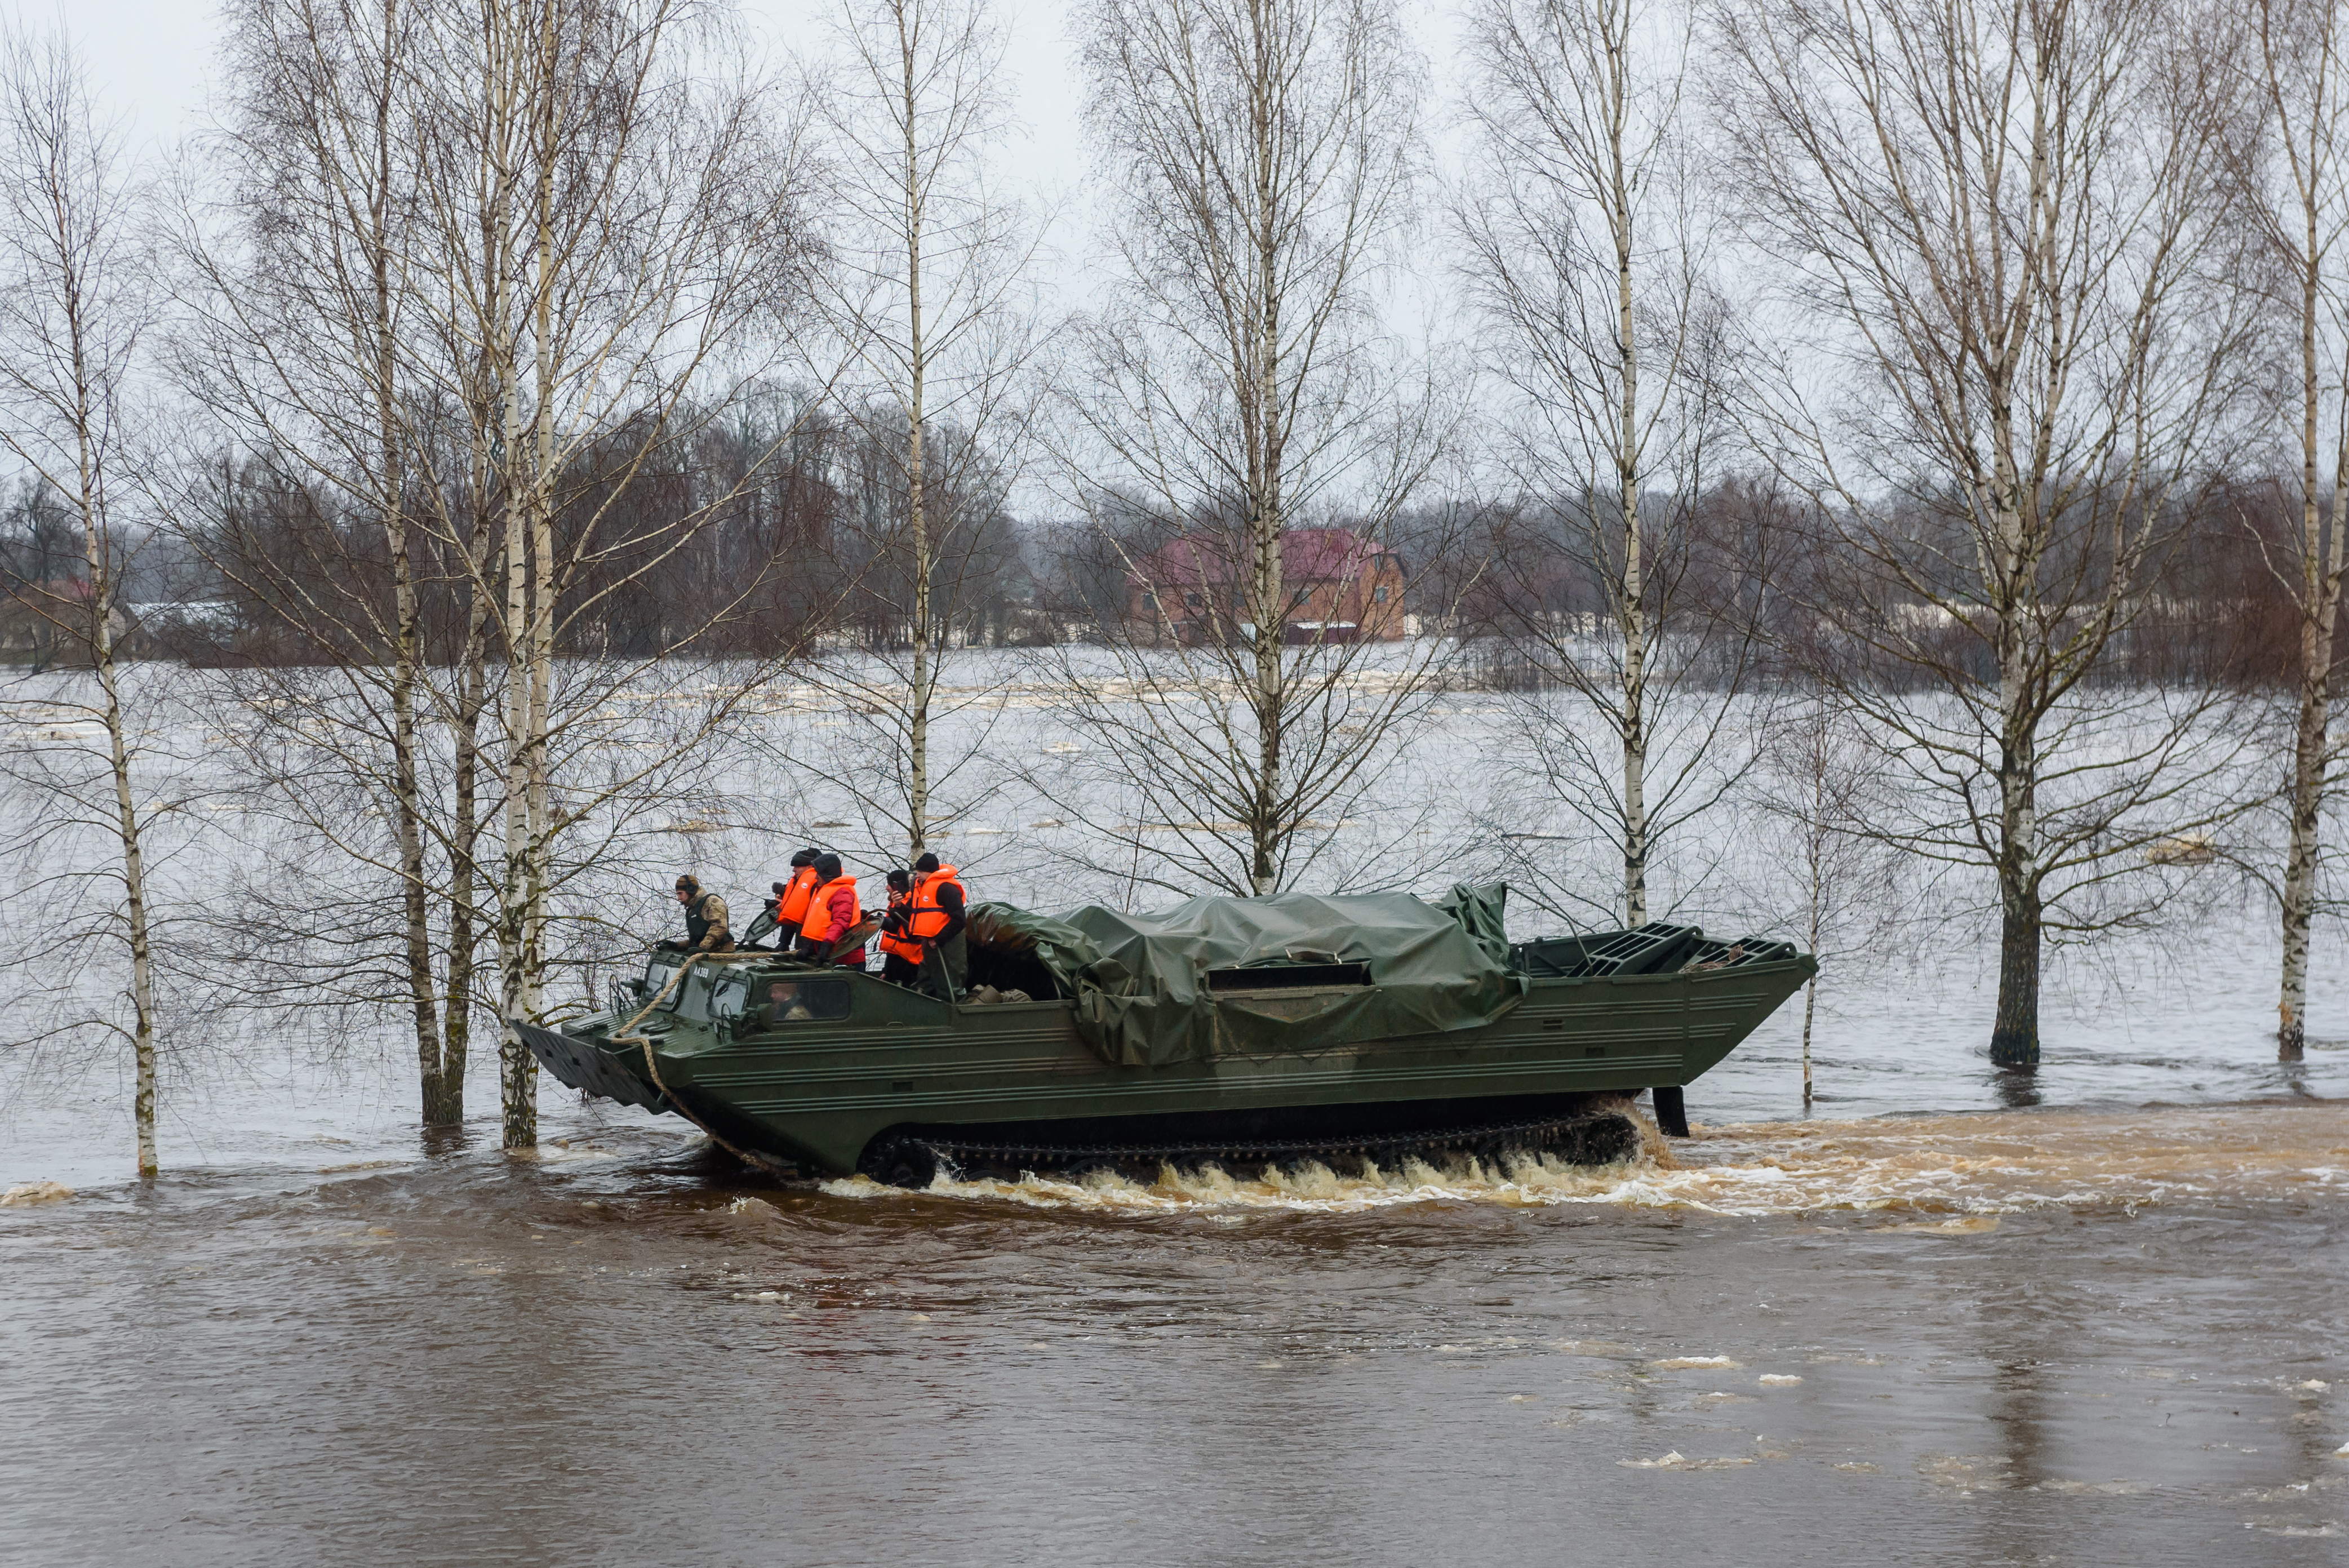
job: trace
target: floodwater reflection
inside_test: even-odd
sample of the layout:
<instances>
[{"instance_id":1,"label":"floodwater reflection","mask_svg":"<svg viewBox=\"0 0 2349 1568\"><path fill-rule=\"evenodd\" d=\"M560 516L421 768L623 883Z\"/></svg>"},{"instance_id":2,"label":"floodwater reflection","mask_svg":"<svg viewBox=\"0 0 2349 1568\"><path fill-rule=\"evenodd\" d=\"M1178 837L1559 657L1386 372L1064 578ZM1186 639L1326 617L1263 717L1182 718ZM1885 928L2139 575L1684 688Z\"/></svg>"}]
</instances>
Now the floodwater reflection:
<instances>
[{"instance_id":1,"label":"floodwater reflection","mask_svg":"<svg viewBox=\"0 0 2349 1568\"><path fill-rule=\"evenodd\" d=\"M1996 1103L2003 1109L2030 1109L2039 1108L2044 1102L2040 1081L2036 1072L2032 1069L2002 1067L1992 1069L1991 1080Z\"/></svg>"},{"instance_id":2,"label":"floodwater reflection","mask_svg":"<svg viewBox=\"0 0 2349 1568\"><path fill-rule=\"evenodd\" d=\"M533 1161L459 1147L330 1175L217 1172L0 1212L10 1419L0 1423L0 1558L44 1564L800 1562L1154 1563L1555 1561L1568 1538L1576 1559L1704 1563L2338 1562L2349 1471L2349 1111L2335 1104L2280 1103L2186 1110L1998 1113L1708 1129L1660 1162L1607 1171L1171 1172L1154 1183L953 1183L924 1191L759 1182L643 1123L580 1124Z\"/></svg>"}]
</instances>

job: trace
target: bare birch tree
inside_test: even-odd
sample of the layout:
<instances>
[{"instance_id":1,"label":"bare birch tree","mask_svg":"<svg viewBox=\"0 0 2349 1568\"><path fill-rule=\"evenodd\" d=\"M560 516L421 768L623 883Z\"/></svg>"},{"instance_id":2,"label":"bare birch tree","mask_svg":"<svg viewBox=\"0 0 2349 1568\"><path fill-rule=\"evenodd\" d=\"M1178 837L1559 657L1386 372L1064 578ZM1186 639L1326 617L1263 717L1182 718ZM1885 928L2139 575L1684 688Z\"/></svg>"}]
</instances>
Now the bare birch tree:
<instances>
[{"instance_id":1,"label":"bare birch tree","mask_svg":"<svg viewBox=\"0 0 2349 1568\"><path fill-rule=\"evenodd\" d=\"M2284 411L2299 459L2291 475L2301 523L2283 559L2273 563L2299 614L2295 719L2286 798L2288 835L2280 901L2282 949L2278 1037L2279 1060L2299 1061L2304 1051L2310 933L2317 901L2323 811L2341 759L2331 734L2332 684L2345 569L2344 500L2349 497L2349 56L2342 35L2349 18L2336 0L2254 0L2243 60L2261 134L2250 139L2239 170L2248 217L2276 281L2272 304L2290 331L2295 394Z\"/></svg>"},{"instance_id":2,"label":"bare birch tree","mask_svg":"<svg viewBox=\"0 0 2349 1568\"><path fill-rule=\"evenodd\" d=\"M853 369L839 384L841 409L877 466L856 465L841 545L855 553L851 618L871 628L860 649L812 671L843 698L880 756L849 782L881 854L891 838L905 843L907 862L926 850L930 828L968 811L986 783L968 775L987 746L986 691L948 686L942 672L1005 562L1002 506L1021 464L1036 391L1032 367L1043 339L1027 288L1042 227L996 187L990 161L1009 136L1004 33L987 0L844 0L831 18L836 57L821 98L832 134L833 230L823 302ZM933 758L940 719L960 715L978 721L946 755Z\"/></svg>"},{"instance_id":3,"label":"bare birch tree","mask_svg":"<svg viewBox=\"0 0 2349 1568\"><path fill-rule=\"evenodd\" d=\"M498 518L494 559L477 552L502 665L500 862L494 888L501 1016L510 1023L543 1016L554 893L585 863L562 860L559 845L619 789L609 783L572 794L614 735L623 694L709 628L662 625L639 657L558 667L556 654L607 598L629 593L721 513L708 505L647 536L621 502L678 438L775 361L787 339L776 331L805 303L799 155L771 95L703 46L705 18L679 0L497 0L474 11L450 10L435 31L432 178L438 390L471 415L478 489ZM509 1026L500 1047L503 1139L510 1149L535 1142L535 1063ZM658 752L667 760L706 742L764 675L754 669L712 689L687 744ZM475 540L479 507L450 536ZM659 771L650 764L621 772L624 784Z\"/></svg>"},{"instance_id":4,"label":"bare birch tree","mask_svg":"<svg viewBox=\"0 0 2349 1568\"><path fill-rule=\"evenodd\" d=\"M53 623L86 659L97 691L86 698L63 689L39 704L49 719L86 716L101 728L102 768L78 748L40 766L30 781L62 805L67 818L101 828L110 842L102 885L119 889L98 923L127 961L128 1024L102 1006L97 1019L127 1037L133 1055L136 1160L141 1178L157 1176L156 1117L158 1019L150 845L153 829L144 790L141 727L131 712L119 641L129 624L122 597L123 573L137 536L125 515L140 491L131 450L140 354L157 306L132 172L114 135L96 121L82 69L65 40L0 29L0 444L30 478L60 499L80 534L79 573L17 590L27 609ZM71 877L48 888L61 902L44 915L61 936L88 923L61 903ZM12 838L35 825L18 818Z\"/></svg>"},{"instance_id":5,"label":"bare birch tree","mask_svg":"<svg viewBox=\"0 0 2349 1568\"><path fill-rule=\"evenodd\" d=\"M1872 746L1856 731L1852 715L1827 693L1818 692L1776 708L1758 767L1749 781L1758 789L1762 811L1778 830L1763 851L1781 896L1764 895L1754 902L1800 932L1803 945L1822 965L1805 985L1800 1042L1803 1102L1806 1112L1814 1102L1813 1042L1821 976L1885 960L1887 941L1903 907L1920 891L1905 872L1914 864L1876 830L1899 804L1887 790ZM1784 896L1784 880L1792 872L1792 897Z\"/></svg>"},{"instance_id":6,"label":"bare birch tree","mask_svg":"<svg viewBox=\"0 0 2349 1568\"><path fill-rule=\"evenodd\" d=\"M1841 700L1854 706L1911 787L1915 815L1892 828L1916 852L1992 873L2002 935L1993 1062L2036 1065L2043 940L2146 920L2168 888L2144 854L2160 838L2230 810L2241 736L2220 719L2220 691L2097 684L2106 656L2154 602L2163 553L2193 508L2196 466L2240 361L2231 297L2189 290L2215 227L2214 54L2192 11L2154 0L2030 0L2002 10L1895 0L1752 0L1723 6L1715 110L1728 136L1723 183L1816 331L1840 398L1788 377L1757 397L1753 426L1775 459L1815 497L1819 527L1807 583L1789 589Z\"/></svg>"},{"instance_id":7,"label":"bare birch tree","mask_svg":"<svg viewBox=\"0 0 2349 1568\"><path fill-rule=\"evenodd\" d=\"M1632 927L1649 921L1651 861L1660 840L1716 802L1750 762L1754 749L1729 722L1754 664L1752 599L1706 602L1700 510L1725 430L1726 306L1712 280L1711 224L1689 175L1681 119L1691 14L1640 0L1483 0L1470 17L1474 77L1466 106L1486 175L1470 183L1454 210L1469 292L1485 315L1487 374L1511 395L1504 437L1509 502L1496 509L1485 597L1533 688L1516 705L1541 787L1615 841L1621 856L1620 917ZM1563 688L1588 708L1615 743L1613 758L1593 755L1551 688Z\"/></svg>"},{"instance_id":8,"label":"bare birch tree","mask_svg":"<svg viewBox=\"0 0 2349 1568\"><path fill-rule=\"evenodd\" d=\"M1347 802L1360 798L1424 689L1433 643L1383 644L1336 624L1331 604L1403 592L1370 582L1403 565L1388 534L1445 449L1454 406L1381 336L1371 284L1411 219L1420 84L1388 0L1100 0L1081 13L1090 116L1115 194L1108 303L1083 325L1061 403L1069 428L1060 455L1075 503L1120 556L1126 589L1097 630L1103 647L1068 652L1060 662L1065 714L1094 750L1054 797L1152 885L1265 894L1288 884L1325 852ZM1313 542L1316 584L1286 555L1305 523L1337 525Z\"/></svg>"},{"instance_id":9,"label":"bare birch tree","mask_svg":"<svg viewBox=\"0 0 2349 1568\"><path fill-rule=\"evenodd\" d=\"M775 552L705 549L763 497L774 455L816 400L766 397L807 302L798 108L746 67L722 17L668 0L251 0L233 64L243 99L225 147L248 201L202 257L203 331L190 361L233 452L272 476L257 520L253 486L224 480L211 526L238 591L325 671L255 673L241 738L301 841L395 884L428 1120L458 1117L472 1010L535 1019L567 931L595 937L616 914L616 879L644 867L651 808L707 799L714 737L779 662L773 616L738 644L726 629L774 598ZM515 1148L534 1140L534 1065L510 1028L500 1050L503 1138ZM719 425L766 438L747 461L698 468L692 459ZM373 951L355 919L344 960L321 948L325 969L365 990ZM722 555L732 570L678 595L680 568ZM494 950L495 996L481 996L476 951Z\"/></svg>"},{"instance_id":10,"label":"bare birch tree","mask_svg":"<svg viewBox=\"0 0 2349 1568\"><path fill-rule=\"evenodd\" d=\"M417 203L418 95L411 81L420 7L405 0L245 0L230 13L228 119L207 141L202 167L221 187L209 208L191 191L178 234L192 320L179 363L181 383L238 450L264 452L291 480L367 519L364 542L329 527L310 536L332 546L311 575L242 530L233 464L202 500L208 554L316 644L296 668L244 671L228 683L243 712L341 736L336 759L349 778L378 788L391 829L388 857L370 851L344 857L395 879L403 997L415 1038L423 1126L462 1120L475 924L471 889L447 868L468 863L471 833L456 823L452 858L439 855L422 779L439 745L425 636L430 577L448 577L411 516L419 416L409 366L409 255ZM353 830L379 820L333 788L326 799L283 789L282 803L307 802L302 825L357 851ZM382 573L386 593L348 591ZM255 766L278 754L264 743L245 757ZM359 924L371 934L379 919L371 906Z\"/></svg>"}]
</instances>

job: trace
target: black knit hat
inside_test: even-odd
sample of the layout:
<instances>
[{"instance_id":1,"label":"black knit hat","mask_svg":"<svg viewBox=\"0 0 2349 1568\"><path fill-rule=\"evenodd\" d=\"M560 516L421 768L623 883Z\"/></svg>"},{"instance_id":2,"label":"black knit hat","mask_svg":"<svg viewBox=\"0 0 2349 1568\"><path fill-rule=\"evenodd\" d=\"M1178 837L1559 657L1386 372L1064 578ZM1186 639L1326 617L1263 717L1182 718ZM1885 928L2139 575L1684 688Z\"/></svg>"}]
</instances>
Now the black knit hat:
<instances>
[{"instance_id":1,"label":"black knit hat","mask_svg":"<svg viewBox=\"0 0 2349 1568\"><path fill-rule=\"evenodd\" d=\"M843 875L843 865L838 856L826 852L817 856L812 863L820 877L827 882Z\"/></svg>"},{"instance_id":2,"label":"black knit hat","mask_svg":"<svg viewBox=\"0 0 2349 1568\"><path fill-rule=\"evenodd\" d=\"M932 852L926 852L915 861L914 870L923 872L934 872L940 869L941 863L937 856Z\"/></svg>"},{"instance_id":3,"label":"black knit hat","mask_svg":"<svg viewBox=\"0 0 2349 1568\"><path fill-rule=\"evenodd\" d=\"M792 858L790 863L794 870L812 865L816 861L819 851L812 847L797 851Z\"/></svg>"}]
</instances>

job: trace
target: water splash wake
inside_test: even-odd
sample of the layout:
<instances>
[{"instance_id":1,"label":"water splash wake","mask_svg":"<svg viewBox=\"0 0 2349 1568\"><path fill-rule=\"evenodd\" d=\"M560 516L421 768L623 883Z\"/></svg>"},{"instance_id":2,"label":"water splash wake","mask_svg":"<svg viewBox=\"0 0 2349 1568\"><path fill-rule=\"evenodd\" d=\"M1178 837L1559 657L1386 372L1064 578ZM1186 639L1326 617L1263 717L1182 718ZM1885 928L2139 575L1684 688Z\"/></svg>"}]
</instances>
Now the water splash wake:
<instances>
[{"instance_id":1,"label":"water splash wake","mask_svg":"<svg viewBox=\"0 0 2349 1568\"><path fill-rule=\"evenodd\" d=\"M1115 1212L1278 1210L1354 1212L1398 1205L1461 1202L1526 1207L1580 1204L1752 1216L1854 1212L1951 1216L1899 1229L1954 1238L1993 1233L1996 1215L2044 1208L2106 1208L2349 1194L2349 1104L2323 1103L2107 1111L2014 1112L1698 1129L1699 1137L1674 1145L1671 1166L1650 1157L1603 1168L1568 1166L1545 1156L1519 1156L1495 1164L1470 1159L1438 1168L1418 1161L1342 1171L1317 1162L1285 1168L1164 1167L1147 1181L1099 1171L1075 1180L1035 1172L1015 1181L942 1175L917 1195L857 1177L822 1184L831 1196L866 1200L937 1197Z\"/></svg>"}]
</instances>

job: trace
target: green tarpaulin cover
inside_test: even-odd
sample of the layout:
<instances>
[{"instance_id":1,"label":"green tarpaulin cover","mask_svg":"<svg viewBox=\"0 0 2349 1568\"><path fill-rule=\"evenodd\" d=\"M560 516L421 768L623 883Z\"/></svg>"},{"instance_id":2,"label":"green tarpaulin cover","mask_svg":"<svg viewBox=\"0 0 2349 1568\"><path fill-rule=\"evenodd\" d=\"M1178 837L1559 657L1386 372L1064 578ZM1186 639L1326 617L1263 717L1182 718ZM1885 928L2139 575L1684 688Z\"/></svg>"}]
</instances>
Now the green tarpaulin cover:
<instances>
[{"instance_id":1,"label":"green tarpaulin cover","mask_svg":"<svg viewBox=\"0 0 2349 1568\"><path fill-rule=\"evenodd\" d=\"M1511 970L1502 922L1506 887L1460 885L1433 904L1407 894L1327 896L1289 892L1257 898L1200 897L1150 914L1129 914L1094 905L1050 918L995 903L972 907L968 934L974 945L1034 954L1074 1000L1079 1034L1106 1060L1118 1065L1156 1067L1232 1055L1304 1054L1384 1038L1479 1027L1498 1018L1524 997L1529 982ZM1303 964L1366 965L1372 984L1254 996L1213 991L1206 977L1213 971Z\"/></svg>"}]
</instances>

